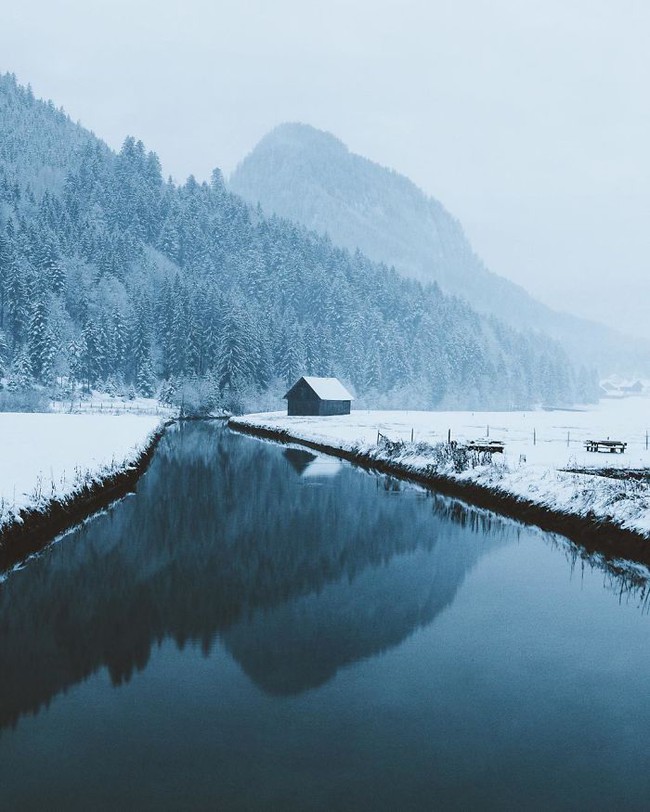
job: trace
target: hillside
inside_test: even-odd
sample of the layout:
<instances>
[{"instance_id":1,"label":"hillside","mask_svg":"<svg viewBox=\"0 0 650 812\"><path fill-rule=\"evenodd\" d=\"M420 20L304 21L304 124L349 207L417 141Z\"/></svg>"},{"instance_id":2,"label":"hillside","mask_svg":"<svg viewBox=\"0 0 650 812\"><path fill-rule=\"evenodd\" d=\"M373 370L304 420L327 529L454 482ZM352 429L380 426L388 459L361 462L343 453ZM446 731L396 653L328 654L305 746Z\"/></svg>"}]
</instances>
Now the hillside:
<instances>
[{"instance_id":1,"label":"hillside","mask_svg":"<svg viewBox=\"0 0 650 812\"><path fill-rule=\"evenodd\" d=\"M233 173L229 187L253 204L260 203L266 212L275 213L331 237L335 243L353 251L358 248L372 260L394 266L401 275L425 283L437 282L443 291L463 298L478 312L494 315L516 329L537 329L556 338L583 363L597 366L603 376L617 372L639 374L650 370L650 346L595 323L555 311L535 300L523 288L488 270L472 248L460 224L438 200L428 197L407 178L349 151L344 144L330 134L303 124L282 124L264 137Z\"/></svg>"},{"instance_id":2,"label":"hillside","mask_svg":"<svg viewBox=\"0 0 650 812\"><path fill-rule=\"evenodd\" d=\"M66 175L82 148L91 144L108 151L106 147L88 131L79 125L73 123L67 115L50 101L46 103L36 101L30 88L19 88L13 76L0 76L0 166L7 181L25 187L29 187L34 194L40 195L47 190L54 192L62 192Z\"/></svg>"},{"instance_id":3,"label":"hillside","mask_svg":"<svg viewBox=\"0 0 650 812\"><path fill-rule=\"evenodd\" d=\"M573 365L554 341L529 332L521 333L485 317L433 286L405 279L359 252L349 253L305 228L256 211L225 187L218 169L207 184L190 177L183 186L163 181L158 157L130 136L118 153L7 76L0 78L0 312L0 377L7 389L16 391L39 383L63 392L71 380L111 390L125 389L184 402L189 384L205 405L236 408L257 403L265 391L275 398L301 373L339 376L354 388L361 404L468 407L585 401L595 394L593 375Z\"/></svg>"}]
</instances>

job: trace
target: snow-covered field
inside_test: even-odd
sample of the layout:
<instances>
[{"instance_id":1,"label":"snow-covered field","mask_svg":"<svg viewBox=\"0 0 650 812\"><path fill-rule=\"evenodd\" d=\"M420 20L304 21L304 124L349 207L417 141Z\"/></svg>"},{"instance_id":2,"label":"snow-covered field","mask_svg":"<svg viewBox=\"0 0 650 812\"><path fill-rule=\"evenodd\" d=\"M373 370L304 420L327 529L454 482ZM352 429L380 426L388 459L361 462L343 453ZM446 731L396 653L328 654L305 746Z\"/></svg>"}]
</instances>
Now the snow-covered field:
<instances>
[{"instance_id":1,"label":"snow-covered field","mask_svg":"<svg viewBox=\"0 0 650 812\"><path fill-rule=\"evenodd\" d=\"M637 469L650 468L650 454L646 439L650 426L650 400L645 398L604 399L597 405L579 410L511 412L425 412L413 411L391 412L353 411L350 416L320 417L289 417L283 412L249 415L235 421L254 426L286 431L295 437L383 458L387 452L377 442L378 432L391 440L405 440L404 448L390 458L404 469L420 473L433 472L461 480L470 481L547 507L555 511L613 521L621 526L650 536L650 485L645 482L566 472L564 468L605 468ZM449 434L460 443L481 438L506 441L506 453L493 455L493 464L474 467L460 473L434 462L429 446L445 442ZM586 452L584 440L607 438L628 442L626 454Z\"/></svg>"},{"instance_id":2,"label":"snow-covered field","mask_svg":"<svg viewBox=\"0 0 650 812\"><path fill-rule=\"evenodd\" d=\"M0 437L2 452L2 465L0 469L0 527L14 520L20 510L26 508L44 508L51 499L60 500L71 496L88 482L98 481L124 468L137 459L142 450L148 445L152 434L160 425L161 417L154 415L63 414L59 413L0 413Z\"/></svg>"},{"instance_id":3,"label":"snow-covered field","mask_svg":"<svg viewBox=\"0 0 650 812\"><path fill-rule=\"evenodd\" d=\"M179 410L161 403L157 399L138 396L130 398L122 396L112 395L102 391L92 390L90 394L83 394L77 393L71 398L59 401L53 401L50 405L51 411L72 414L121 414L154 415L165 417L175 416Z\"/></svg>"}]
</instances>

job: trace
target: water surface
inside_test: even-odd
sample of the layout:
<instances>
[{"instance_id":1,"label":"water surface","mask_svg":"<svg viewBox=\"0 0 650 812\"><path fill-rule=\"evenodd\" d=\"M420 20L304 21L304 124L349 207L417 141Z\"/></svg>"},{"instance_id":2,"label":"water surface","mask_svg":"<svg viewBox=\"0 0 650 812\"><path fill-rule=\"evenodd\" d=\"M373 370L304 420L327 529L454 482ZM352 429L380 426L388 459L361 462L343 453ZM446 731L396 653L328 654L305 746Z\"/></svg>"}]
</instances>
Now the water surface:
<instances>
[{"instance_id":1,"label":"water surface","mask_svg":"<svg viewBox=\"0 0 650 812\"><path fill-rule=\"evenodd\" d=\"M167 434L136 493L68 535L0 584L0 807L10 809L198 809L359 810L505 808L648 808L650 758L645 740L650 727L650 651L644 586L572 559L571 547L554 537L328 458L232 434L218 423L177 426Z\"/></svg>"}]
</instances>

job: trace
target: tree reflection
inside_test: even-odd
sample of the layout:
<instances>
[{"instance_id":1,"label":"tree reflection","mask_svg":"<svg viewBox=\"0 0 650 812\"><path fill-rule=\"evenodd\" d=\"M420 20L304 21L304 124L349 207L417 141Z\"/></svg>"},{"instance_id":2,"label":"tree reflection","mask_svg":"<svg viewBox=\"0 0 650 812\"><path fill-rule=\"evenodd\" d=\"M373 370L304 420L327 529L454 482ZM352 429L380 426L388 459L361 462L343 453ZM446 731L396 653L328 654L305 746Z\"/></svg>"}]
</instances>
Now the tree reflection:
<instances>
[{"instance_id":1,"label":"tree reflection","mask_svg":"<svg viewBox=\"0 0 650 812\"><path fill-rule=\"evenodd\" d=\"M394 646L450 604L465 575L483 553L516 538L517 526L453 502L409 489L397 499L391 480L378 479L345 466L319 488L297 487L296 465L287 449L235 435L215 424L183 424L169 431L134 495L67 536L0 585L0 727L15 723L22 713L35 712L59 693L106 665L114 684L120 684L146 666L153 646L170 636L180 646L198 642L207 654L218 636L261 689L274 694L295 693L325 682L343 665Z\"/></svg>"}]
</instances>

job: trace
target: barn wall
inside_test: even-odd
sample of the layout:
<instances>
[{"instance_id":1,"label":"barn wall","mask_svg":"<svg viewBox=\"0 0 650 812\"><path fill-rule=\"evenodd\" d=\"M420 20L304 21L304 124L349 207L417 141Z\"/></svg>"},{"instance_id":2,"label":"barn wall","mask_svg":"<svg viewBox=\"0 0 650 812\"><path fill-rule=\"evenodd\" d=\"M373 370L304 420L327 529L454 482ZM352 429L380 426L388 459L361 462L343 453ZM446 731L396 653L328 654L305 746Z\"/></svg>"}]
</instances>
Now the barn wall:
<instances>
[{"instance_id":1,"label":"barn wall","mask_svg":"<svg viewBox=\"0 0 650 812\"><path fill-rule=\"evenodd\" d=\"M300 398L293 396L287 398L288 406L288 416L307 415L316 416L320 414L320 401L316 398Z\"/></svg>"},{"instance_id":2,"label":"barn wall","mask_svg":"<svg viewBox=\"0 0 650 812\"><path fill-rule=\"evenodd\" d=\"M320 403L320 410L319 414L323 416L343 415L350 414L350 401L322 400Z\"/></svg>"},{"instance_id":3,"label":"barn wall","mask_svg":"<svg viewBox=\"0 0 650 812\"><path fill-rule=\"evenodd\" d=\"M324 400L322 401L315 397L308 398L292 396L287 398L288 404L288 416L322 416L345 415L350 413L350 401L340 401Z\"/></svg>"}]
</instances>

